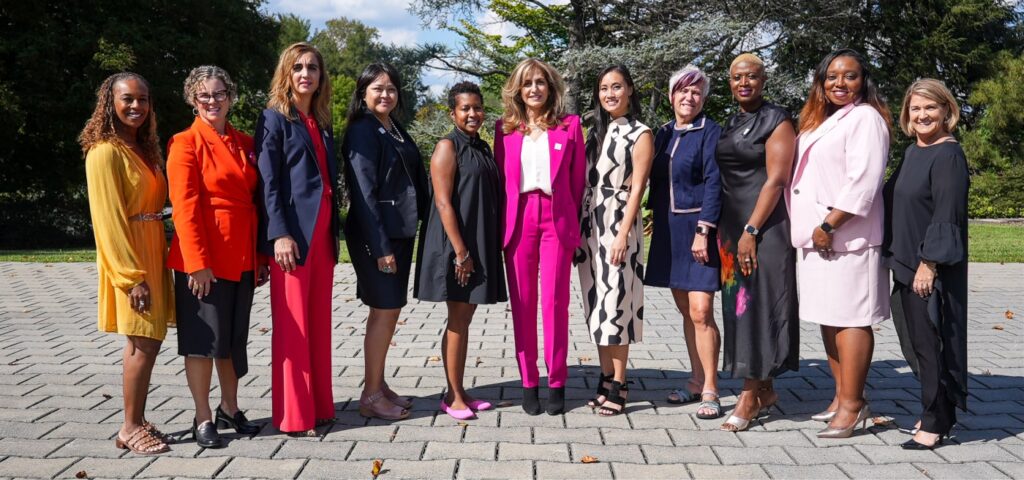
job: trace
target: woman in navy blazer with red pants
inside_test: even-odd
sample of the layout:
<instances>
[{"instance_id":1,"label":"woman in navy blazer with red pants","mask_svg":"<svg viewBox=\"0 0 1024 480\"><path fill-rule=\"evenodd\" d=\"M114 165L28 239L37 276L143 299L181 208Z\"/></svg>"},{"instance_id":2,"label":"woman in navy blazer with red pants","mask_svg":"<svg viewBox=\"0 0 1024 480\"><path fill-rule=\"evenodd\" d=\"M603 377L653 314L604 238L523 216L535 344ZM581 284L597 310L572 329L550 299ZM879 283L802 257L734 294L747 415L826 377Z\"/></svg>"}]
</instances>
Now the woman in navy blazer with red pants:
<instances>
[{"instance_id":1,"label":"woman in navy blazer with red pants","mask_svg":"<svg viewBox=\"0 0 1024 480\"><path fill-rule=\"evenodd\" d=\"M259 246L263 253L274 258L271 263L272 353L272 419L276 428L293 436L316 436L315 427L332 421L335 415L331 377L331 304L334 266L337 260L339 221L335 187L338 174L331 127L329 75L325 74L322 56L311 44L295 43L282 52L271 86L269 107L261 113L255 132L255 147L260 175L261 209Z\"/></svg>"}]
</instances>

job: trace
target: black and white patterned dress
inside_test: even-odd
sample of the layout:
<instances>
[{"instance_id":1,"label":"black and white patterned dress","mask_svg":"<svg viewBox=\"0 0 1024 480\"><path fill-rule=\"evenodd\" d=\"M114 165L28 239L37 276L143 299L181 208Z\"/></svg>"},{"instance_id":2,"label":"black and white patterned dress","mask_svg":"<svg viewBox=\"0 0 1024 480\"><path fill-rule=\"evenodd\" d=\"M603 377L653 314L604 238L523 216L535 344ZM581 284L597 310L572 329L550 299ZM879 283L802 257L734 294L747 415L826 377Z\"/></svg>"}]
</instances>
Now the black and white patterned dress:
<instances>
[{"instance_id":1,"label":"black and white patterned dress","mask_svg":"<svg viewBox=\"0 0 1024 480\"><path fill-rule=\"evenodd\" d=\"M643 250L642 211L638 213L632 225L621 226L630 192L633 171L632 152L638 138L650 129L638 121L621 117L611 122L596 158L588 161L587 190L584 205L582 229L584 241L577 253L578 267L585 315L593 342L598 345L628 345L642 340L643 294ZM614 240L623 227L630 229L627 245L627 253L624 265L612 266L608 263L609 253Z\"/></svg>"}]
</instances>

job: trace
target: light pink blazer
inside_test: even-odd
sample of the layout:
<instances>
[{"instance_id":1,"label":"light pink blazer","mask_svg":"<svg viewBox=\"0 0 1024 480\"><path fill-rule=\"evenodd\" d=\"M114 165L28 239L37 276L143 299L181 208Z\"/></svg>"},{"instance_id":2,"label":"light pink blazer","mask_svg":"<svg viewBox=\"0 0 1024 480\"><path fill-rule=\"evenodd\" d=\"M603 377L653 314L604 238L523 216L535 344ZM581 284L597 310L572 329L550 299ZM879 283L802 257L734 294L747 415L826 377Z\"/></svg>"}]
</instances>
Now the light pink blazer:
<instances>
[{"instance_id":1,"label":"light pink blazer","mask_svg":"<svg viewBox=\"0 0 1024 480\"><path fill-rule=\"evenodd\" d=\"M850 104L834 113L814 131L802 133L797 138L797 159L793 176L786 194L791 222L792 243L795 248L814 248L811 236L815 227L821 224L831 207L856 215L835 231L832 248L838 252L854 251L882 244L884 215L882 189L889 148L889 132L886 120L869 104Z\"/></svg>"},{"instance_id":2,"label":"light pink blazer","mask_svg":"<svg viewBox=\"0 0 1024 480\"><path fill-rule=\"evenodd\" d=\"M552 216L560 241L565 248L575 249L580 244L580 213L585 189L586 171L585 145L579 117L574 114L563 117L561 123L547 132L551 165L552 203ZM518 223L518 211L521 182L521 154L524 135L517 130L507 135L503 133L501 119L495 124L494 158L503 176L505 193L503 248L508 246Z\"/></svg>"}]
</instances>

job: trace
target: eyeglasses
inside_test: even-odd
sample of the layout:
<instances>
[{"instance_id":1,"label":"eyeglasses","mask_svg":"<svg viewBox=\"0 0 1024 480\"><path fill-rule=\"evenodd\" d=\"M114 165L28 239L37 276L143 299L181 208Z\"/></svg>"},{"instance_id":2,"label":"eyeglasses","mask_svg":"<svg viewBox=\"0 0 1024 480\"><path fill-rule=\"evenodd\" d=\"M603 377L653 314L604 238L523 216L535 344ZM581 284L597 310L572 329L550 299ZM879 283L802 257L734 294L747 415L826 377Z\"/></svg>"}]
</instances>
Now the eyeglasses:
<instances>
[{"instance_id":1,"label":"eyeglasses","mask_svg":"<svg viewBox=\"0 0 1024 480\"><path fill-rule=\"evenodd\" d=\"M225 90L221 90L213 93L214 94L206 93L200 93L196 95L196 100L202 103L209 103L212 101L221 102L225 101L228 97L228 92Z\"/></svg>"}]
</instances>

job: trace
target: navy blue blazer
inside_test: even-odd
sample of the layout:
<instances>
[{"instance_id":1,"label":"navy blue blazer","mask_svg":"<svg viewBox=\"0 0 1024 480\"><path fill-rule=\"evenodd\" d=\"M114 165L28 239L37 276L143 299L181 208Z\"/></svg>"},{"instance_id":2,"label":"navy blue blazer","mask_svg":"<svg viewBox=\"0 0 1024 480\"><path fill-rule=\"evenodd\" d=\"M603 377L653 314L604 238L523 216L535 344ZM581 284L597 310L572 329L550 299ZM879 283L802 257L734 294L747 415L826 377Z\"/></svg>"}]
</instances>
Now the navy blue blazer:
<instances>
[{"instance_id":1,"label":"navy blue blazer","mask_svg":"<svg viewBox=\"0 0 1024 480\"><path fill-rule=\"evenodd\" d=\"M306 127L298 118L290 120L275 110L265 108L258 119L254 137L254 149L259 171L260 221L258 235L259 250L266 255L273 256L273 241L280 237L290 234L298 245L299 253L298 264L303 265L308 253L319 211L324 186L316 159L315 149ZM321 127L320 133L327 152L328 177L331 183L333 208L330 216L333 250L337 259L338 239L340 221L338 214L339 199L337 186L338 168L333 139L333 131Z\"/></svg>"},{"instance_id":2,"label":"navy blue blazer","mask_svg":"<svg viewBox=\"0 0 1024 480\"><path fill-rule=\"evenodd\" d=\"M715 122L701 113L694 121L691 129L682 133L679 144L671 158L671 213L692 213L699 212L698 220L713 225L717 225L721 209L721 182L715 154L722 128ZM670 121L657 130L655 141L655 155L670 155L673 147L672 143L675 136L674 121ZM653 184L653 175L651 189L666 186Z\"/></svg>"},{"instance_id":3,"label":"navy blue blazer","mask_svg":"<svg viewBox=\"0 0 1024 480\"><path fill-rule=\"evenodd\" d=\"M347 127L343 143L345 181L350 194L350 207L345 231L346 235L365 240L373 257L380 258L394 253L390 239L410 239L416 236L419 220L425 218L429 201L429 189L426 172L420 154L412 138L398 123L394 122L406 142L399 145L371 114L366 113Z\"/></svg>"}]
</instances>

